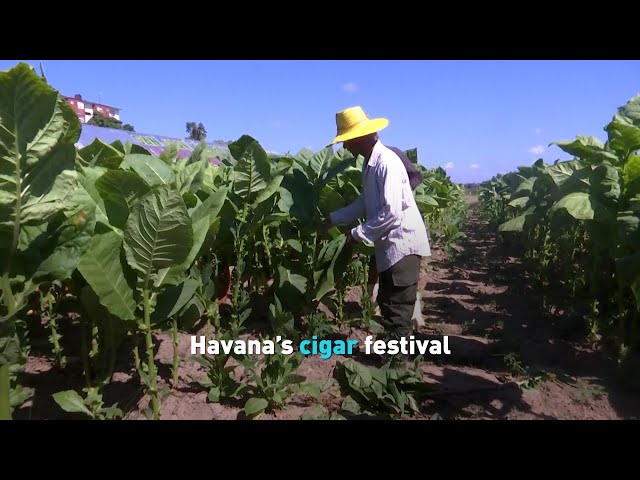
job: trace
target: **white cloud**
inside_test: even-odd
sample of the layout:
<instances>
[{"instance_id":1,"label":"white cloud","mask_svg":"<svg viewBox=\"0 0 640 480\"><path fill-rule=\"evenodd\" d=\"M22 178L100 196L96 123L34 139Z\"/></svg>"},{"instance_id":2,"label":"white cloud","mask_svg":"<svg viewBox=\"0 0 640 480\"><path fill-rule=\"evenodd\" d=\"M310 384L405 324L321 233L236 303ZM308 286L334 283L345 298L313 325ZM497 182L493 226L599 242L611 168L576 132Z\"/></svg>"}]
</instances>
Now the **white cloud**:
<instances>
[{"instance_id":1,"label":"white cloud","mask_svg":"<svg viewBox=\"0 0 640 480\"><path fill-rule=\"evenodd\" d=\"M537 128L534 130L535 134L539 135L542 131L542 129L541 128Z\"/></svg>"},{"instance_id":2,"label":"white cloud","mask_svg":"<svg viewBox=\"0 0 640 480\"><path fill-rule=\"evenodd\" d=\"M358 85L354 82L347 82L349 83L345 83L342 87L342 90L346 92L353 93L357 92L359 89Z\"/></svg>"},{"instance_id":3,"label":"white cloud","mask_svg":"<svg viewBox=\"0 0 640 480\"><path fill-rule=\"evenodd\" d=\"M452 162L447 162L444 166L445 169L453 169L454 167L454 163Z\"/></svg>"},{"instance_id":4,"label":"white cloud","mask_svg":"<svg viewBox=\"0 0 640 480\"><path fill-rule=\"evenodd\" d=\"M533 154L534 155L541 155L545 150L544 146L540 145L537 146L529 148L529 153Z\"/></svg>"},{"instance_id":5,"label":"white cloud","mask_svg":"<svg viewBox=\"0 0 640 480\"><path fill-rule=\"evenodd\" d=\"M470 164L469 167L471 169L477 169L479 168L479 164L473 163L475 164Z\"/></svg>"}]
</instances>

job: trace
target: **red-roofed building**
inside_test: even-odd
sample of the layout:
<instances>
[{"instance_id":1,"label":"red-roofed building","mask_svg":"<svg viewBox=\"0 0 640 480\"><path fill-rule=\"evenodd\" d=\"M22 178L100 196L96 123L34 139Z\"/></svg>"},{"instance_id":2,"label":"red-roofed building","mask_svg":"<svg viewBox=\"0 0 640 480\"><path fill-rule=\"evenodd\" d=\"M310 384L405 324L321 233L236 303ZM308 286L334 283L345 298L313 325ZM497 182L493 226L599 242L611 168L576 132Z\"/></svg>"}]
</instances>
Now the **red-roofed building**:
<instances>
[{"instance_id":1,"label":"red-roofed building","mask_svg":"<svg viewBox=\"0 0 640 480\"><path fill-rule=\"evenodd\" d=\"M100 103L84 100L80 94L77 94L73 97L65 97L68 103L77 115L81 123L85 124L97 113L101 114L106 117L110 117L120 121L120 108L110 106Z\"/></svg>"}]
</instances>

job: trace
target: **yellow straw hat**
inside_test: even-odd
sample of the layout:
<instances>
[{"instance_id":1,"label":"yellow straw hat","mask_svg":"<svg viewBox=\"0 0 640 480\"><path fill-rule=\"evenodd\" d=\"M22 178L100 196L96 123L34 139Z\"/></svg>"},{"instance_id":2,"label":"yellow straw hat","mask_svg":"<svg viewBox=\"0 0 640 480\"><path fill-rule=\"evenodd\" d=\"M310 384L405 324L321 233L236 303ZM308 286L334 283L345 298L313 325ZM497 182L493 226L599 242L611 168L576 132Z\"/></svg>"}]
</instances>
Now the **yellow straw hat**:
<instances>
[{"instance_id":1,"label":"yellow straw hat","mask_svg":"<svg viewBox=\"0 0 640 480\"><path fill-rule=\"evenodd\" d=\"M379 131L387 127L390 122L385 118L381 118L369 119L360 106L354 106L341 111L336 114L337 135L330 145L360 137Z\"/></svg>"}]
</instances>

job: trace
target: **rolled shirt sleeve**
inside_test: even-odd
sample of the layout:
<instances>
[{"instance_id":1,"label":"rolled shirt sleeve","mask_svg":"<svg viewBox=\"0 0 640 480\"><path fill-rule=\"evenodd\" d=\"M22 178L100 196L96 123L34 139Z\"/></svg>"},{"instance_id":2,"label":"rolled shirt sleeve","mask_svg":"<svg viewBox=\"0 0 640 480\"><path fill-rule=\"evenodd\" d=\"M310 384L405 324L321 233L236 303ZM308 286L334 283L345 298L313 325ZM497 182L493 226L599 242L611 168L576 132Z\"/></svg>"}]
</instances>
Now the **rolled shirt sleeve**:
<instances>
[{"instance_id":1,"label":"rolled shirt sleeve","mask_svg":"<svg viewBox=\"0 0 640 480\"><path fill-rule=\"evenodd\" d=\"M377 174L377 181L383 198L382 207L376 216L369 218L367 222L352 229L351 233L354 239L367 245L371 246L382 237L386 235L392 230L399 227L401 223L403 209L402 186L404 167L401 162L388 162L380 165Z\"/></svg>"},{"instance_id":2,"label":"rolled shirt sleeve","mask_svg":"<svg viewBox=\"0 0 640 480\"><path fill-rule=\"evenodd\" d=\"M365 216L365 203L361 194L355 201L343 208L330 213L329 217L333 225L346 225L355 222L359 218Z\"/></svg>"}]
</instances>

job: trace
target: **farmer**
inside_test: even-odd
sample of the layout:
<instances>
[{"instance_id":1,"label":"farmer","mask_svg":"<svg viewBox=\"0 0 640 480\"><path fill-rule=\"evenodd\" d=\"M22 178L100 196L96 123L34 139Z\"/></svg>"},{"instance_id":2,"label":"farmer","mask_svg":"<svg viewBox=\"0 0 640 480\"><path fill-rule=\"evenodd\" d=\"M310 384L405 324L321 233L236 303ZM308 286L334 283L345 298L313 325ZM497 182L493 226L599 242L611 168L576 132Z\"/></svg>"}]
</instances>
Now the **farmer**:
<instances>
[{"instance_id":1,"label":"farmer","mask_svg":"<svg viewBox=\"0 0 640 480\"><path fill-rule=\"evenodd\" d=\"M413 192L420 185L423 179L422 175L413 163L404 152L399 148L392 146L387 147L399 156L407 172L411 189ZM379 277L376 265L375 254L370 257L367 288L371 300L375 302L377 298L378 286L378 281ZM423 324L422 318L420 294L417 294L417 296L412 317L412 321L419 325ZM375 314L380 314L378 306Z\"/></svg>"},{"instance_id":2,"label":"farmer","mask_svg":"<svg viewBox=\"0 0 640 480\"><path fill-rule=\"evenodd\" d=\"M426 227L413 195L407 170L399 156L380 141L377 132L387 127L389 123L385 118L368 119L361 107L351 107L336 114L337 135L330 145L340 143L355 156L362 155L364 159L362 193L352 204L330 213L321 228L328 228L332 225L347 225L366 215L366 222L351 229L347 235L347 242L360 242L374 247L376 267L379 274L379 290L377 298L388 339L397 339L410 336L413 330L412 317L416 301L421 259L431 254Z\"/></svg>"}]
</instances>

